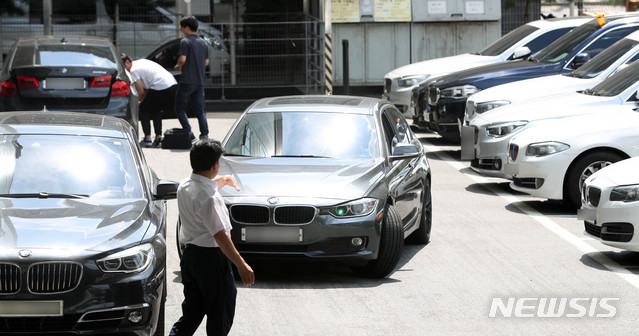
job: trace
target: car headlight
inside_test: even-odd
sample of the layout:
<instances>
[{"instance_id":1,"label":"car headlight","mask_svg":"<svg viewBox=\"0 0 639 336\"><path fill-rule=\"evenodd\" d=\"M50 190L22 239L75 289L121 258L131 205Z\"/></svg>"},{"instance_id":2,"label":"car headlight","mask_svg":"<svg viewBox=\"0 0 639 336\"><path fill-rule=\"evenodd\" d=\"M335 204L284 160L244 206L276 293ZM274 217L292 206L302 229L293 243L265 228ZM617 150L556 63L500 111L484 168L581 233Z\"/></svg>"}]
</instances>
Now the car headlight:
<instances>
[{"instance_id":1,"label":"car headlight","mask_svg":"<svg viewBox=\"0 0 639 336\"><path fill-rule=\"evenodd\" d=\"M502 137L511 133L527 125L528 121L523 120L519 121L511 121L488 125L486 128L486 135L493 137Z\"/></svg>"},{"instance_id":2,"label":"car headlight","mask_svg":"<svg viewBox=\"0 0 639 336\"><path fill-rule=\"evenodd\" d=\"M464 85L462 86L458 86L442 89L441 90L441 98L466 98L475 93L481 90L472 85Z\"/></svg>"},{"instance_id":3,"label":"car headlight","mask_svg":"<svg viewBox=\"0 0 639 336\"><path fill-rule=\"evenodd\" d=\"M639 185L629 185L616 187L611 191L610 197L610 201L633 202L639 201Z\"/></svg>"},{"instance_id":4,"label":"car headlight","mask_svg":"<svg viewBox=\"0 0 639 336\"><path fill-rule=\"evenodd\" d=\"M329 213L335 217L339 218L354 217L364 216L368 215L373 212L376 208L378 203L378 199L368 198L361 199L332 207L329 209Z\"/></svg>"},{"instance_id":5,"label":"car headlight","mask_svg":"<svg viewBox=\"0 0 639 336\"><path fill-rule=\"evenodd\" d=\"M546 142L534 143L529 145L526 150L526 156L537 156L535 157L545 156L561 152L566 150L570 148L570 146L564 143L551 141L552 142Z\"/></svg>"},{"instance_id":6,"label":"car headlight","mask_svg":"<svg viewBox=\"0 0 639 336\"><path fill-rule=\"evenodd\" d=\"M412 87L419 84L429 77L429 76L430 75L427 74L423 75L414 75L402 76L402 77L398 79L398 86L402 88L411 87Z\"/></svg>"},{"instance_id":7,"label":"car headlight","mask_svg":"<svg viewBox=\"0 0 639 336\"><path fill-rule=\"evenodd\" d=\"M476 106L476 113L480 114L488 111L505 105L508 105L512 102L505 100L498 100L496 101L492 101L477 103Z\"/></svg>"},{"instance_id":8,"label":"car headlight","mask_svg":"<svg viewBox=\"0 0 639 336\"><path fill-rule=\"evenodd\" d=\"M150 264L154 257L154 250L152 245L147 243L113 254L97 261L99 268L104 272L116 272L127 273L140 272L146 269Z\"/></svg>"}]
</instances>

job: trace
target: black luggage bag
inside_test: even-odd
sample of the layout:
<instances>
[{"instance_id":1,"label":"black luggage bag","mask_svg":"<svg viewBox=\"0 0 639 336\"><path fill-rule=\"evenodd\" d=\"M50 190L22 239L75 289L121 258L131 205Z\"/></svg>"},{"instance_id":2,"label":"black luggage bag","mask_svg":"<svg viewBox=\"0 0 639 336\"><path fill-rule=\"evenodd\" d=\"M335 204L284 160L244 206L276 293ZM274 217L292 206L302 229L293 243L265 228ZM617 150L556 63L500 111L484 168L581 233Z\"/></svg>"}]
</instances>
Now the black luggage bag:
<instances>
[{"instance_id":1,"label":"black luggage bag","mask_svg":"<svg viewBox=\"0 0 639 336\"><path fill-rule=\"evenodd\" d=\"M185 131L184 129L180 128L172 128L166 130L163 137L162 144L162 149L190 149L192 144L192 138L189 131Z\"/></svg>"}]
</instances>

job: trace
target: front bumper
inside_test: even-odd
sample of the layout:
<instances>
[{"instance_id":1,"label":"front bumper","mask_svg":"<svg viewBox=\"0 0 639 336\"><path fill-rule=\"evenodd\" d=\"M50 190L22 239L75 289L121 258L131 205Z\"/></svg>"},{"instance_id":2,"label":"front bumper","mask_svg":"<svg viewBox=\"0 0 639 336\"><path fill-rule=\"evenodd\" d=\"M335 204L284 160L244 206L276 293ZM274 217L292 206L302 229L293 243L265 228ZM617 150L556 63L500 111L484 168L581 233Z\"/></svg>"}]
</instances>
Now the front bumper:
<instances>
[{"instance_id":1,"label":"front bumper","mask_svg":"<svg viewBox=\"0 0 639 336\"><path fill-rule=\"evenodd\" d=\"M582 208L578 210L578 219L584 221L584 233L588 236L593 238L605 245L631 251L639 252L639 235L635 235L639 217L639 202L624 202L610 201L610 193L615 186L599 186L587 185L584 189L589 193L597 194L598 201L594 203L590 200L583 201Z\"/></svg>"},{"instance_id":2,"label":"front bumper","mask_svg":"<svg viewBox=\"0 0 639 336\"><path fill-rule=\"evenodd\" d=\"M467 160L471 160L471 168L483 175L511 179L512 175L504 172L504 165L508 159L508 148L510 140L513 138L514 134L510 134L500 137L487 136L484 126L462 125L461 136L462 141L461 146L462 159Z\"/></svg>"},{"instance_id":3,"label":"front bumper","mask_svg":"<svg viewBox=\"0 0 639 336\"><path fill-rule=\"evenodd\" d=\"M377 210L364 217L336 218L329 214L321 213L318 209L312 219L299 224L278 224L271 220L267 223L257 224L238 219L232 207L230 209L233 228L231 232L231 237L239 252L246 256L279 259L292 258L333 260L355 265L360 265L377 258L379 248L381 224L381 219L375 219L381 210ZM244 213L251 211L250 206L242 205ZM254 208L265 208L259 205Z\"/></svg>"},{"instance_id":4,"label":"front bumper","mask_svg":"<svg viewBox=\"0 0 639 336\"><path fill-rule=\"evenodd\" d=\"M427 113L429 117L428 123L431 130L440 134L459 134L460 132L461 121L463 121L466 102L466 99L448 99L442 98L435 104L430 103L427 107Z\"/></svg>"},{"instance_id":5,"label":"front bumper","mask_svg":"<svg viewBox=\"0 0 639 336\"><path fill-rule=\"evenodd\" d=\"M536 197L557 200L563 199L563 184L568 167L573 160L575 156L565 153L561 153L540 157L524 156L525 148L520 148L519 156L515 162L512 162L510 158L503 164L504 174L512 176L513 182L510 183L510 187L514 190L529 194Z\"/></svg>"},{"instance_id":6,"label":"front bumper","mask_svg":"<svg viewBox=\"0 0 639 336\"><path fill-rule=\"evenodd\" d=\"M25 305L44 300L59 303L62 307L62 316L34 316L22 316L18 317L0 316L0 335L25 335L53 333L117 335L151 336L158 324L162 298L165 293L165 257L158 257L145 271L135 274L112 273L108 274L99 270L93 260L84 262L81 281L75 288L67 292L43 294L33 294L26 284L26 276L22 276L22 285L17 293L3 295L2 300L6 303L12 301ZM130 313L139 316L141 320L134 323L129 320ZM29 266L17 264L22 270Z\"/></svg>"}]
</instances>

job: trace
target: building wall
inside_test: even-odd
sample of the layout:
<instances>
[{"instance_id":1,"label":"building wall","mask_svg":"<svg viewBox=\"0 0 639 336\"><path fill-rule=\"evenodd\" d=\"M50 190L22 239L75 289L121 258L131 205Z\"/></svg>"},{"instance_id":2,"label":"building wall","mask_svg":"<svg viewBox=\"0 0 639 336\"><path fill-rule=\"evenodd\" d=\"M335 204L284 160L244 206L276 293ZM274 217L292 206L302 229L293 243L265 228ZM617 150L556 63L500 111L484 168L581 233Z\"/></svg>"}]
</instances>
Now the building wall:
<instances>
[{"instance_id":1,"label":"building wall","mask_svg":"<svg viewBox=\"0 0 639 336\"><path fill-rule=\"evenodd\" d=\"M334 85L343 85L343 40L348 40L349 48L349 83L354 86L363 85L383 85L383 78L386 73L398 67L420 61L480 50L501 36L501 25L499 21L466 21L462 22L443 22L381 23L377 22L350 24L333 24L333 79Z\"/></svg>"}]
</instances>

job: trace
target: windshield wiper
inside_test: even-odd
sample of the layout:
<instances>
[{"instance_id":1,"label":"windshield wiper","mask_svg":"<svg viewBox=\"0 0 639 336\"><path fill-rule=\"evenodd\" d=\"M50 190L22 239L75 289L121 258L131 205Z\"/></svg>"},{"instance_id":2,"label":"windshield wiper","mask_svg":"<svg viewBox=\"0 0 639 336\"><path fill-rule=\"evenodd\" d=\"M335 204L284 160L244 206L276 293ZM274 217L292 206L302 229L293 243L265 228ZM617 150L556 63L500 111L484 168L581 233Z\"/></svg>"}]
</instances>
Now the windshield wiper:
<instances>
[{"instance_id":1,"label":"windshield wiper","mask_svg":"<svg viewBox=\"0 0 639 336\"><path fill-rule=\"evenodd\" d=\"M294 157L311 158L332 158L328 156L324 156L309 154L301 154L299 155L273 155L270 157Z\"/></svg>"},{"instance_id":2,"label":"windshield wiper","mask_svg":"<svg viewBox=\"0 0 639 336\"><path fill-rule=\"evenodd\" d=\"M593 90L589 88L590 89L585 89L583 92L583 94L595 96L599 96L600 94Z\"/></svg>"},{"instance_id":3,"label":"windshield wiper","mask_svg":"<svg viewBox=\"0 0 639 336\"><path fill-rule=\"evenodd\" d=\"M38 193L27 193L5 194L0 194L0 197L5 198L40 198L44 199L53 198L68 198L79 199L88 198L90 195L78 194L71 194L53 193L42 192Z\"/></svg>"},{"instance_id":4,"label":"windshield wiper","mask_svg":"<svg viewBox=\"0 0 639 336\"><path fill-rule=\"evenodd\" d=\"M224 156L228 156L243 157L253 157L250 155L241 154L231 153L224 153Z\"/></svg>"}]
</instances>

